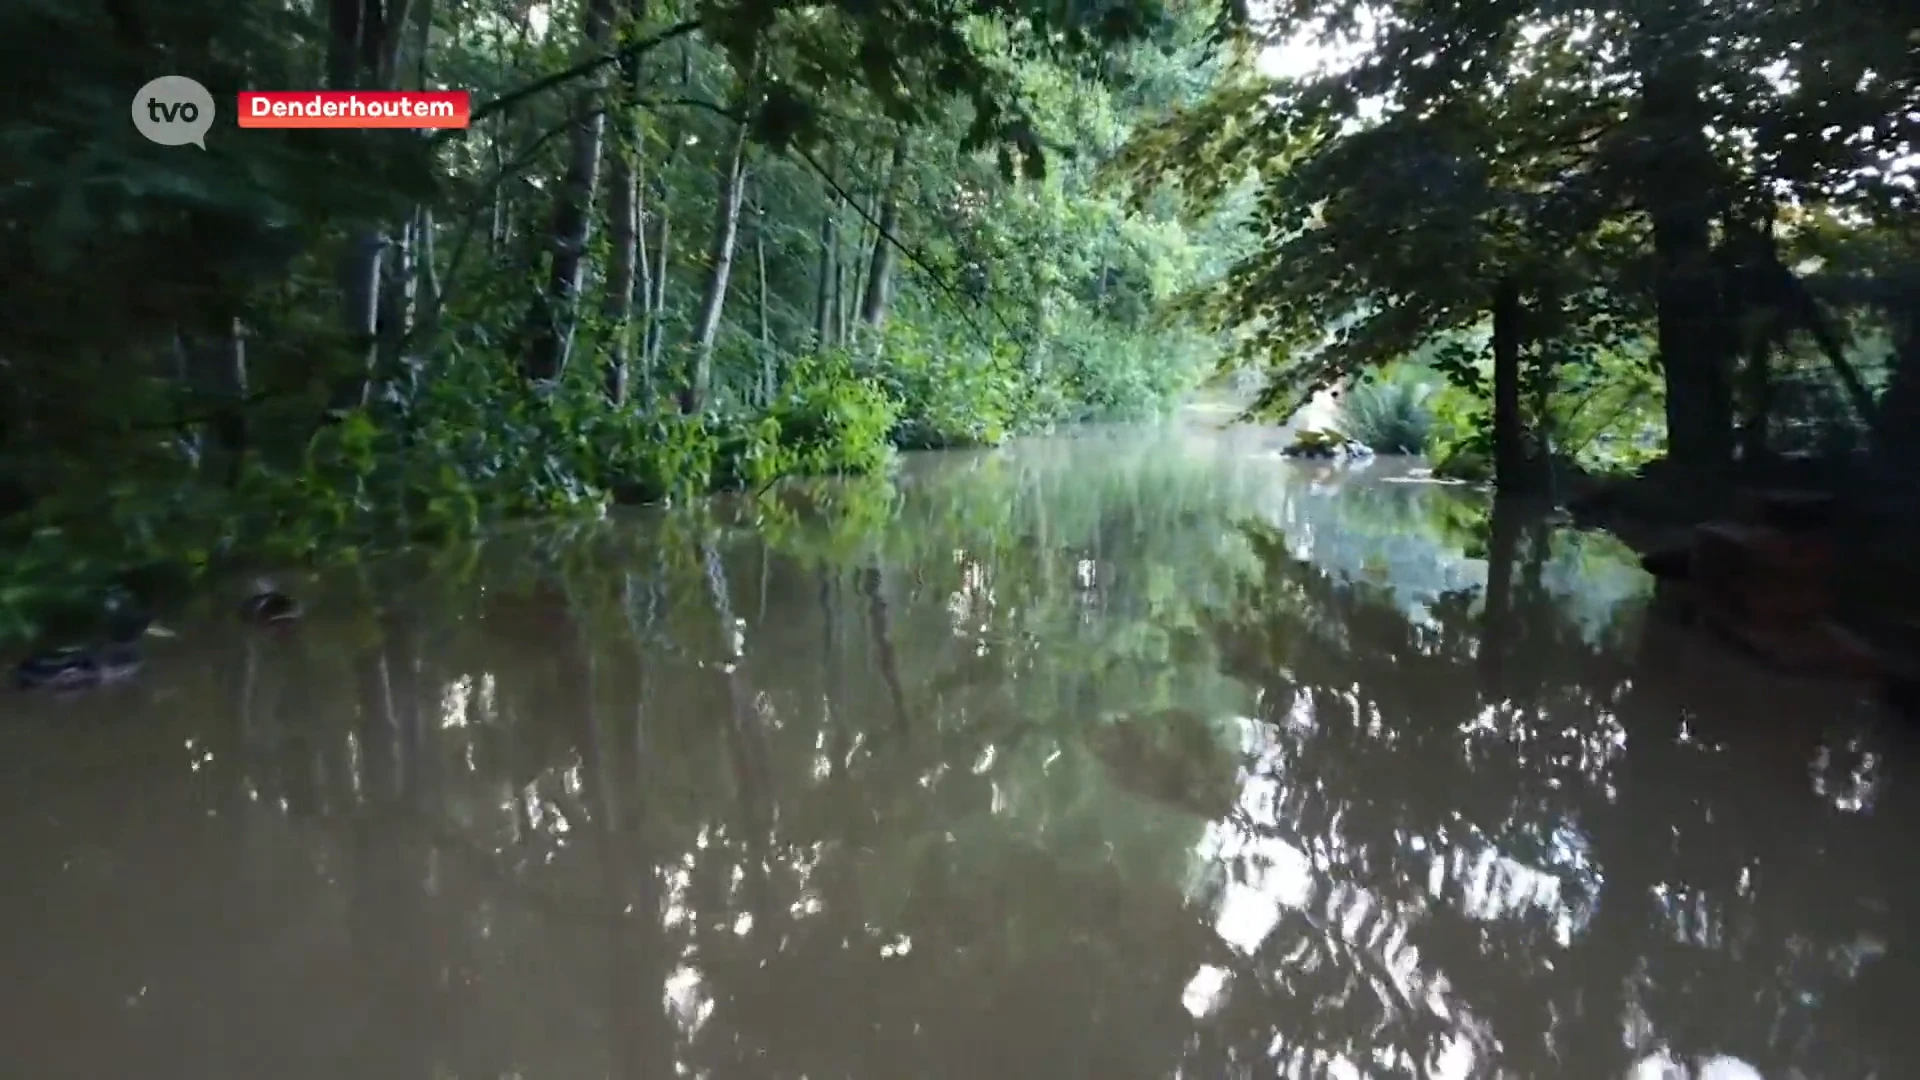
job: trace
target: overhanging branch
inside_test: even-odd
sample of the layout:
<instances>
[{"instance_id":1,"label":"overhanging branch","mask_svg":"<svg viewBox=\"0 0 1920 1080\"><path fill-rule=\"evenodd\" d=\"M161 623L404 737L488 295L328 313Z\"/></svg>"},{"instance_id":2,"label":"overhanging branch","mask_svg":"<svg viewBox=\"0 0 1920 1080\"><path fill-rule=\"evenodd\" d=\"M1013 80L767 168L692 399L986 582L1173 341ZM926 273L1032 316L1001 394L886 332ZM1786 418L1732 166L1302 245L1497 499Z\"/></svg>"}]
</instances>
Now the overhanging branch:
<instances>
[{"instance_id":1,"label":"overhanging branch","mask_svg":"<svg viewBox=\"0 0 1920 1080\"><path fill-rule=\"evenodd\" d=\"M703 25L703 20L693 19L677 23L655 34L630 43L610 52L541 78L493 99L473 110L469 127L492 115L505 111L525 100L570 82L593 74L605 67L641 56L664 44L698 31ZM442 137L456 137L460 131L448 131Z\"/></svg>"}]
</instances>

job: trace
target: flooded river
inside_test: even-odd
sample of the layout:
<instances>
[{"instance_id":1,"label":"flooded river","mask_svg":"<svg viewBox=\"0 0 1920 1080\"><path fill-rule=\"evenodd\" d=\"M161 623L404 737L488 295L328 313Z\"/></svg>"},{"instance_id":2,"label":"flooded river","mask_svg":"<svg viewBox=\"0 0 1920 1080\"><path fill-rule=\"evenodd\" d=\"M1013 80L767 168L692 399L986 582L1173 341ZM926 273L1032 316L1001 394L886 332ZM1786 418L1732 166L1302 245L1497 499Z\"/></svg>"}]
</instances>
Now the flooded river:
<instances>
[{"instance_id":1,"label":"flooded river","mask_svg":"<svg viewBox=\"0 0 1920 1080\"><path fill-rule=\"evenodd\" d=\"M1215 434L1192 422L908 458L893 481L794 489L761 509L718 503L291 582L308 615L286 633L243 627L225 595L170 620L138 680L75 700L10 693L0 705L0 825L6 845L0 1074L11 1077L354 1078L909 1078L1621 1077L1654 1054L1737 1059L1769 1080L1917 1076L1920 1062L1902 1036L1915 995L1915 752L1852 689L1773 679L1646 615L1648 582L1610 541L1489 509L1474 492L1412 479L1388 461L1351 473L1282 462L1262 433Z\"/></svg>"}]
</instances>

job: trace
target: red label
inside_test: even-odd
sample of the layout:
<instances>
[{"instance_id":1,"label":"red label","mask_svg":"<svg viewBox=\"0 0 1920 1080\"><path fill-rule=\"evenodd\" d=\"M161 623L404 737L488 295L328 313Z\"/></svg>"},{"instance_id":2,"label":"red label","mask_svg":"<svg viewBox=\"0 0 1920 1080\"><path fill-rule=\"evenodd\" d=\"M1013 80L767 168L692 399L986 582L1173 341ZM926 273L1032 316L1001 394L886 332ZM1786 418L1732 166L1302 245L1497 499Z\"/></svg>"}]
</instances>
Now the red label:
<instances>
[{"instance_id":1,"label":"red label","mask_svg":"<svg viewBox=\"0 0 1920 1080\"><path fill-rule=\"evenodd\" d=\"M472 116L469 91L290 91L286 92L244 92L238 95L238 125L243 128L348 128L459 129L468 127Z\"/></svg>"}]
</instances>

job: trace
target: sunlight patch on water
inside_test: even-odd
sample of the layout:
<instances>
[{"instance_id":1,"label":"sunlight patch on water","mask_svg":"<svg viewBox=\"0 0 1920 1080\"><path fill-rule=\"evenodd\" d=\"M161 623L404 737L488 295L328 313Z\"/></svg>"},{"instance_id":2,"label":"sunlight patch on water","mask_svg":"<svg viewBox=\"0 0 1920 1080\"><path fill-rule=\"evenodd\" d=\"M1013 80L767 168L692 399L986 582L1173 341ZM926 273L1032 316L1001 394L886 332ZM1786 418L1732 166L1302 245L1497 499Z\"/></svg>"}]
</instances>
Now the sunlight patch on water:
<instances>
[{"instance_id":1,"label":"sunlight patch on water","mask_svg":"<svg viewBox=\"0 0 1920 1080\"><path fill-rule=\"evenodd\" d=\"M692 1035L708 1020L714 1009L714 1003L705 991L703 978L697 970L687 965L676 969L666 980L663 990L663 1002L686 1034Z\"/></svg>"},{"instance_id":2,"label":"sunlight patch on water","mask_svg":"<svg viewBox=\"0 0 1920 1080\"><path fill-rule=\"evenodd\" d=\"M1225 1001L1227 987L1231 977L1227 969L1213 965L1202 965L1183 990L1182 1005L1196 1019L1204 1018L1217 1010Z\"/></svg>"},{"instance_id":3,"label":"sunlight patch on water","mask_svg":"<svg viewBox=\"0 0 1920 1080\"><path fill-rule=\"evenodd\" d=\"M441 701L441 716L440 725L442 729L462 728L468 725L467 710L473 689L473 679L469 676L463 675L448 683L443 690Z\"/></svg>"}]
</instances>

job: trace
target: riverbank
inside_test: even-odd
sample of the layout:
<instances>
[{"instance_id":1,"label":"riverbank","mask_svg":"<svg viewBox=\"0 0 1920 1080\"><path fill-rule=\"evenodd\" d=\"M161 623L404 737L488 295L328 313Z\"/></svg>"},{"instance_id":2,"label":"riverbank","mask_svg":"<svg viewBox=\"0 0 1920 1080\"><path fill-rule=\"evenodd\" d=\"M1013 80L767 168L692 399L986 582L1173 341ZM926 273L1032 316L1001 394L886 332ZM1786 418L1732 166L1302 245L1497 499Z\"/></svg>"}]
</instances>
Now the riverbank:
<instances>
[{"instance_id":1,"label":"riverbank","mask_svg":"<svg viewBox=\"0 0 1920 1080\"><path fill-rule=\"evenodd\" d=\"M1657 467L1638 475L1590 479L1566 501L1577 526L1607 532L1632 548L1657 577L1675 576L1672 588L1697 592L1695 581L1739 573L1754 596L1807 594L1792 604L1807 607L1811 621L1800 632L1785 623L1778 632L1755 623L1751 615L1732 610L1707 620L1752 658L1770 666L1839 678L1864 677L1882 686L1896 706L1911 713L1915 682L1920 680L1920 564L1912 556L1920 547L1920 527L1873 494L1803 474L1748 476L1723 505L1710 505L1683 493ZM1816 561L1810 579L1783 564L1776 570L1722 566L1729 559L1759 557L1764 550L1805 549ZM1748 555L1735 555L1729 545L1756 545ZM1796 631L1806 636L1800 645L1793 644Z\"/></svg>"}]
</instances>

